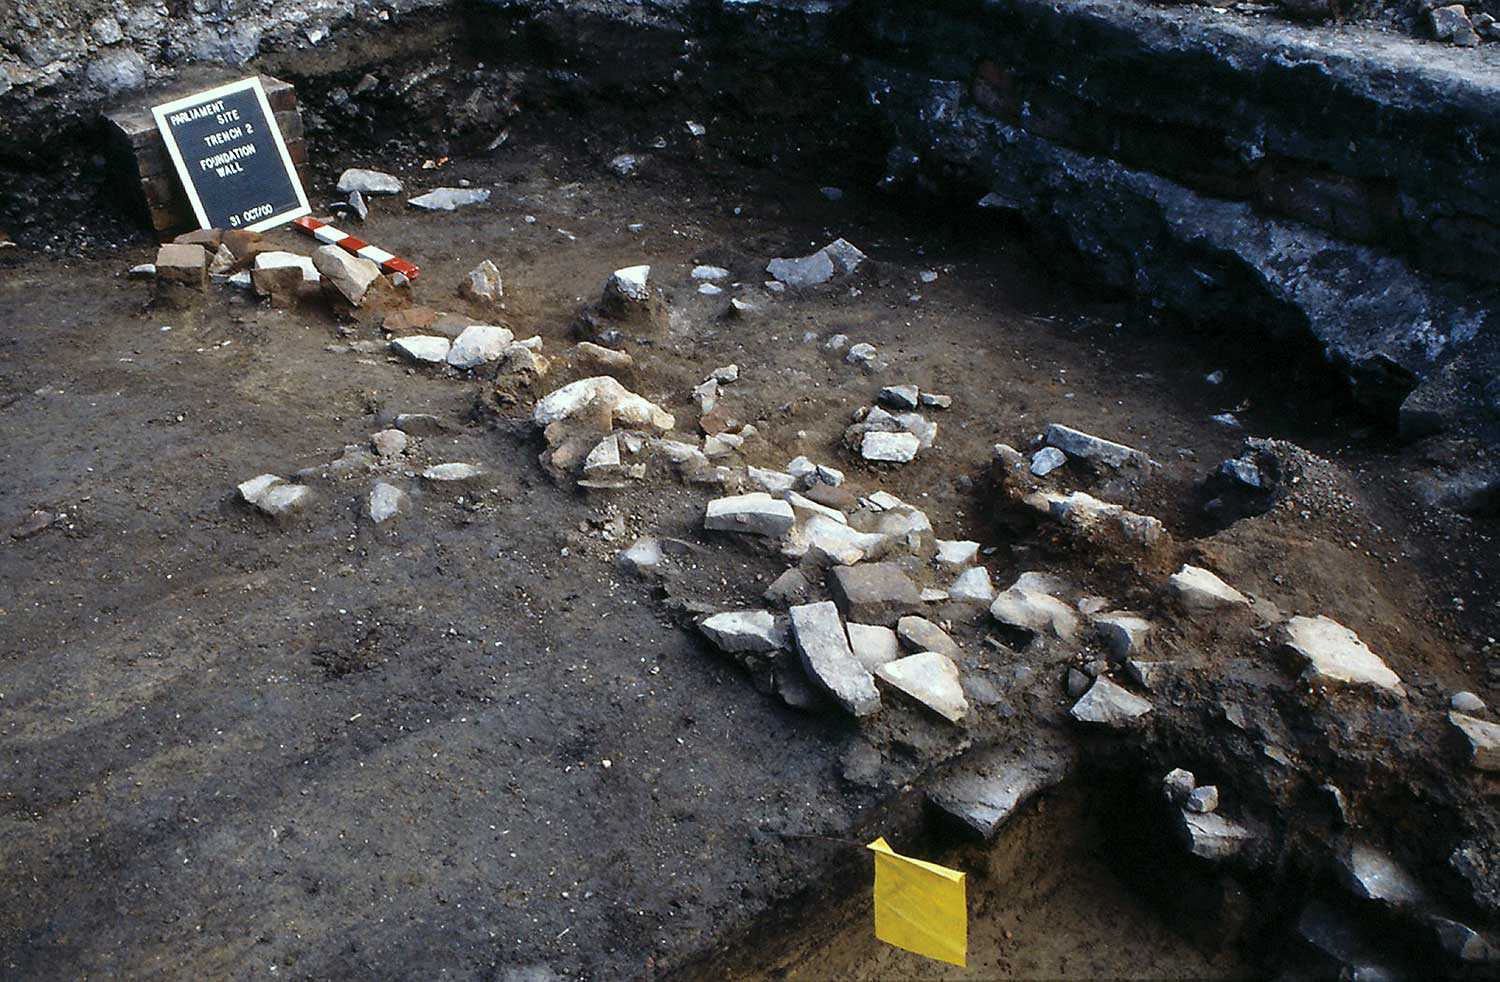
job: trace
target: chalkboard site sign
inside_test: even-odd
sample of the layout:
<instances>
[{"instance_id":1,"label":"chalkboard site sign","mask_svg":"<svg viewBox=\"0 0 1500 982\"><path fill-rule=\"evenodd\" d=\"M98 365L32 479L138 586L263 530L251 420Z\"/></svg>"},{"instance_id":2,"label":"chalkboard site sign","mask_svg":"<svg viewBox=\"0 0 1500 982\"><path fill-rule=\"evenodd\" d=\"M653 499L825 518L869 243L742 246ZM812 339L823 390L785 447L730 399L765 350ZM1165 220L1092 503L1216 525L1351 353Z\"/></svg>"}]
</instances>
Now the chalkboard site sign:
<instances>
[{"instance_id":1,"label":"chalkboard site sign","mask_svg":"<svg viewBox=\"0 0 1500 982\"><path fill-rule=\"evenodd\" d=\"M201 227L261 231L311 213L306 196L258 78L252 77L152 107L154 118Z\"/></svg>"}]
</instances>

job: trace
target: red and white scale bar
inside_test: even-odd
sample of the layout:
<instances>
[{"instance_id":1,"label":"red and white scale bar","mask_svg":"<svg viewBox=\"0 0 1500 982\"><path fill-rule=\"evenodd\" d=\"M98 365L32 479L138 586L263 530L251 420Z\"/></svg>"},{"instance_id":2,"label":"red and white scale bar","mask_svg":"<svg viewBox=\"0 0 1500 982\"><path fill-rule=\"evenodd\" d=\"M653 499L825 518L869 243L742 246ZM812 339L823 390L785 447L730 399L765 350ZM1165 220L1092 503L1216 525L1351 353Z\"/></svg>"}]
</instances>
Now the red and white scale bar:
<instances>
[{"instance_id":1,"label":"red and white scale bar","mask_svg":"<svg viewBox=\"0 0 1500 982\"><path fill-rule=\"evenodd\" d=\"M388 273L400 273L410 280L416 279L420 272L420 268L411 263L325 223L310 217L300 217L293 220L292 224L304 232L325 243L337 245L346 251L376 263Z\"/></svg>"}]
</instances>

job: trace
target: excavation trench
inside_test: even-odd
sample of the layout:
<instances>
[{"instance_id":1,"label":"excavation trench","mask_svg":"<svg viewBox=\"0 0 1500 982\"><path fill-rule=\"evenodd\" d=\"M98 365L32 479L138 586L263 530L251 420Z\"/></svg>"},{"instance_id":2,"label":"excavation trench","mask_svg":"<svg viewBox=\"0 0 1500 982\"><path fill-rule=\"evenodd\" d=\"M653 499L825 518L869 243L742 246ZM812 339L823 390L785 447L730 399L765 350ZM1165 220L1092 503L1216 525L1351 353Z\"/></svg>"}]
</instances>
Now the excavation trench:
<instances>
[{"instance_id":1,"label":"excavation trench","mask_svg":"<svg viewBox=\"0 0 1500 982\"><path fill-rule=\"evenodd\" d=\"M1396 227L1388 204L1422 152L1365 175L1281 95L1262 106L1279 142L1274 162L1204 129L1201 105L1167 128L1142 110L1196 57L1220 84L1262 91L1277 69L1228 70L1246 41L1207 33L1214 56L1162 40L1197 14L981 5L783 5L737 12L691 3L633 16L590 5L456 4L266 53L252 67L296 83L311 146L315 209L351 165L396 172L411 192L440 185L491 189L486 207L430 216L379 199L358 235L422 264L417 303L450 308L471 267L490 257L505 273L504 320L555 358L551 376L524 383L385 360L381 326L322 301L283 310L219 289L175 307L115 273L154 254L109 175L93 117L81 111L46 148L67 162L51 175L18 153L2 214L22 248L2 253L9 456L34 462L0 478L8 526L45 507L67 519L11 546L0 581L13 624L0 672L9 726L0 957L12 972L338 975L500 977L1247 977L1281 969L1319 974L1451 958L1426 926L1431 915L1489 926L1498 905L1483 862L1495 831L1442 726L1449 691L1487 688L1500 614L1482 589L1497 569L1484 415L1449 425L1488 349L1415 353L1409 338L1343 332L1338 306L1385 327L1419 312L1460 332L1493 293L1488 267L1430 274L1439 240ZM695 627L706 612L755 607L788 562L773 549L702 530L706 490L662 472L620 492L585 494L544 474L531 402L586 371L574 349L610 270L647 261L670 315L663 330L622 341L635 362L621 380L695 426L692 389L719 366L739 366L724 399L758 431L736 462L775 469L803 453L846 470L848 489L921 503L940 539L975 540L998 587L1037 569L1066 578L1075 606L1097 596L1153 619L1152 660L1178 667L1169 682L1145 685L1092 634L1072 644L999 629L982 610L932 603L956 639L972 717L957 728L888 690L880 715L857 724L828 702L789 709L766 671L715 651ZM1030 442L1054 421L1143 447L1159 465L1139 481L1074 460L1042 489L1085 489L1164 523L1158 550L1059 530L1021 501L992 448ZM901 851L970 872L970 969L950 971L881 945L871 934L867 841L879 834ZM1276 626L1290 613L1337 617L1400 671L1408 696L1307 687L1287 667ZM1061 746L1072 763L982 841L930 792L985 753L1032 757ZM868 467L843 441L853 412L901 382L953 396L935 447L901 469ZM413 506L392 530L367 521L365 477L328 464L406 411L442 419L409 450ZM1189 856L1161 777L1178 766L1213 784L1254 843L1224 861ZM1372 842L1427 880L1421 907L1394 909L1348 896L1336 865L1353 841ZM870 257L857 275L786 296L764 289L766 263L843 237ZM253 474L317 468L315 510L290 526L271 526L229 493ZM1111 676L1154 703L1144 724L1099 732L1071 722L1074 677ZM1164 583L1185 562L1214 568L1257 603L1224 619L1186 616ZM1048 72L1071 49L1111 84L1157 55L1161 69L1100 114L1089 86ZM1257 435L1278 487L1235 497L1211 476ZM627 576L615 555L645 536L685 543L656 580ZM413 479L423 466L481 460L490 483L455 497ZM724 266L757 312L739 317L689 276L698 264ZM834 335L877 345L888 367L867 375L828 345ZM1341 92L1355 107L1420 137L1428 120ZM1425 198L1420 206L1475 230L1483 253L1489 221ZM1391 308L1357 292L1372 276L1389 277ZM1466 518L1413 500L1413 487L1466 508ZM59 217L83 207L101 216L84 231ZM1471 191L1493 176L1458 167Z\"/></svg>"}]
</instances>

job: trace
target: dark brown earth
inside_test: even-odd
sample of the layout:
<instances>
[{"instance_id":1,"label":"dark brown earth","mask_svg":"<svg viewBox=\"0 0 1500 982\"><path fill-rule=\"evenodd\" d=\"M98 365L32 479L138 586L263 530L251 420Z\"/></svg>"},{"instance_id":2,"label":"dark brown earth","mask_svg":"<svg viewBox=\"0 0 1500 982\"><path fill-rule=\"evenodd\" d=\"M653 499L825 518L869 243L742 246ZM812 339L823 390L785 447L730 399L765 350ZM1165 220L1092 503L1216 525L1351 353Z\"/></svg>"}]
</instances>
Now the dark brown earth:
<instances>
[{"instance_id":1,"label":"dark brown earth","mask_svg":"<svg viewBox=\"0 0 1500 982\"><path fill-rule=\"evenodd\" d=\"M149 287L121 275L153 252L143 245L68 259L9 249L0 281L0 528L19 528L36 508L59 516L44 532L0 544L0 964L15 977L100 975L198 977L273 971L299 977L496 977L527 965L594 977L645 975L687 964L818 879L827 855L776 833L866 834L915 828L910 809L881 810L889 794L839 777L855 728L835 712L797 713L757 693L744 674L679 627L650 587L614 569L613 554L643 533L691 540L698 600L752 603L779 565L698 531L705 494L662 479L612 497L584 498L543 476L525 402L496 414L483 408L486 383L419 370L347 347L381 335L316 305L276 311L216 286L191 309L151 309ZM457 310L456 284L483 257L503 270L511 325L565 357L575 317L615 267L647 261L677 315L672 332L633 351L640 368L626 383L691 422L689 389L716 366L735 361L743 376L726 398L762 431L747 460L776 468L800 452L845 468L856 491L883 487L928 510L943 537L981 539L997 584L1045 559L1108 595L1145 597L1170 569L1129 570L1045 546L990 491L990 445L1025 442L1054 420L1142 447L1165 466L1133 499L1185 541L1202 531L1196 486L1246 436L1209 420L1234 407L1250 433L1288 438L1331 461L1330 482L1306 492L1317 507L1248 521L1185 551L1291 613L1327 613L1354 628L1408 681L1422 714L1413 755L1439 757L1439 711L1454 688L1485 690L1500 631L1494 522L1423 510L1406 482L1421 460L1348 412L1326 377L1234 338L1189 335L1123 306L1066 294L1016 231L937 213L893 219L885 204L852 192L840 202L722 161L649 160L640 177L623 181L536 134L516 134L498 157L422 172L416 160L383 161L415 190L465 179L495 189L488 206L428 216L383 199L360 235L424 266L417 301ZM1013 858L956 852L953 862L1001 865L976 915L1010 926L1017 905L1042 904L1068 932L1094 931L1094 953L1081 961L1036 923L1006 927L1034 944L1021 953L986 926L983 966L1009 974L1234 974L1235 957L1195 954L1110 882L1108 849L1078 865L1078 883L1018 890L1002 873L1017 868L1052 884L1057 845L1031 830ZM395 412L435 412L453 429L415 442L410 468L463 459L491 468L482 493L418 496L413 513L378 531L362 515L369 477L317 481L317 504L289 527L276 527L233 501L238 481L328 463ZM900 471L875 474L836 446L851 412L897 381L955 396L933 452ZM717 262L753 286L771 255L800 255L842 234L875 260L853 280L765 303L758 316L731 321L687 279L693 262ZM909 971L858 930L857 897L830 922L840 973L864 978ZM877 344L892 367L872 378L802 339L806 331ZM823 974L811 955L825 939L789 934L774 960L804 977ZM1120 919L1083 915L1093 882ZM562 356L544 390L578 375ZM1022 656L984 648L997 673ZM309 243L284 230L274 239L304 252Z\"/></svg>"}]
</instances>

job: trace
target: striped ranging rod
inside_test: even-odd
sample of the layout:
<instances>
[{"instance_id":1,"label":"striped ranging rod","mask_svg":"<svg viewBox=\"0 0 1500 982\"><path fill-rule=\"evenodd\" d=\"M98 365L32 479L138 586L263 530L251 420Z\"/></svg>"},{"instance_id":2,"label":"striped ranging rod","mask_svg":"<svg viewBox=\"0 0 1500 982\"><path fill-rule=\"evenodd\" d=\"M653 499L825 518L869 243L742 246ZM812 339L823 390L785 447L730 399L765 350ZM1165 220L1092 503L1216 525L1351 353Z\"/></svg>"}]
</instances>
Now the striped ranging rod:
<instances>
[{"instance_id":1,"label":"striped ranging rod","mask_svg":"<svg viewBox=\"0 0 1500 982\"><path fill-rule=\"evenodd\" d=\"M363 241L328 224L313 218L304 216L294 219L292 225L321 242L336 245L348 252L376 263L386 272L405 276L409 280L415 280L421 272L418 266Z\"/></svg>"}]
</instances>

